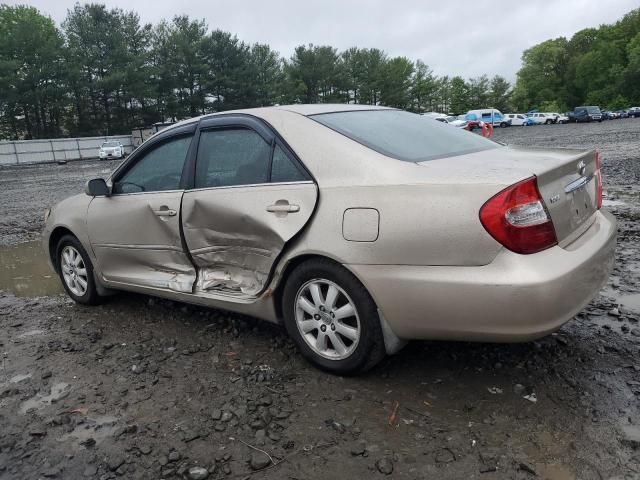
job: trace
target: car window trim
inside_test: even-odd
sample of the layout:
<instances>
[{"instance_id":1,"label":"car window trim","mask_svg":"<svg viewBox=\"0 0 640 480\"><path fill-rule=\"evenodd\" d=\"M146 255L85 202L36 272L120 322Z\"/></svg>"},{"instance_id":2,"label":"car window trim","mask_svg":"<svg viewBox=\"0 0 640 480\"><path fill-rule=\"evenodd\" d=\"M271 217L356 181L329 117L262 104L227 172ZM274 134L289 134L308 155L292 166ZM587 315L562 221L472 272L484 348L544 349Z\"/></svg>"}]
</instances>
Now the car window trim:
<instances>
[{"instance_id":1,"label":"car window trim","mask_svg":"<svg viewBox=\"0 0 640 480\"><path fill-rule=\"evenodd\" d=\"M160 190L146 191L138 192L116 193L112 193L109 197L118 197L134 195L146 195L155 194L176 193L183 192L183 189L174 189L170 190Z\"/></svg>"},{"instance_id":2,"label":"car window trim","mask_svg":"<svg viewBox=\"0 0 640 480\"><path fill-rule=\"evenodd\" d=\"M220 186L202 187L190 189L187 191L191 192L195 192L213 190L237 189L242 188L270 187L275 186L285 186L289 185L293 186L297 185L314 184L314 180L305 180L303 181L281 182L271 182L252 184L231 185L225 186Z\"/></svg>"}]
</instances>

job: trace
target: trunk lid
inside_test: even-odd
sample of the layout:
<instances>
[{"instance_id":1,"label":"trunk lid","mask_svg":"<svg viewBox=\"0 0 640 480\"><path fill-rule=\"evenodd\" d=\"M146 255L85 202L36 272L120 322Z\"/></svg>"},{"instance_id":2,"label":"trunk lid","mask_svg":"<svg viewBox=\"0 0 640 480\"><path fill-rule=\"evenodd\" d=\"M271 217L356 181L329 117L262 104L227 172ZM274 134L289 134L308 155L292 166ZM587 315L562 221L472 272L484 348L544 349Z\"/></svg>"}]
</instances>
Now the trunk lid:
<instances>
[{"instance_id":1,"label":"trunk lid","mask_svg":"<svg viewBox=\"0 0 640 480\"><path fill-rule=\"evenodd\" d=\"M596 151L588 151L567 158L567 161L554 169L538 173L538 187L553 222L559 244L562 246L567 243L589 226L598 207L597 192L597 180Z\"/></svg>"},{"instance_id":2,"label":"trunk lid","mask_svg":"<svg viewBox=\"0 0 640 480\"><path fill-rule=\"evenodd\" d=\"M537 177L538 188L554 225L558 242L562 247L570 242L589 226L597 209L597 172L595 151L568 149L555 149L509 146L456 157L434 160L420 163L430 169L429 176L431 180L453 181L457 178L458 183L495 183L506 187L533 175Z\"/></svg>"}]
</instances>

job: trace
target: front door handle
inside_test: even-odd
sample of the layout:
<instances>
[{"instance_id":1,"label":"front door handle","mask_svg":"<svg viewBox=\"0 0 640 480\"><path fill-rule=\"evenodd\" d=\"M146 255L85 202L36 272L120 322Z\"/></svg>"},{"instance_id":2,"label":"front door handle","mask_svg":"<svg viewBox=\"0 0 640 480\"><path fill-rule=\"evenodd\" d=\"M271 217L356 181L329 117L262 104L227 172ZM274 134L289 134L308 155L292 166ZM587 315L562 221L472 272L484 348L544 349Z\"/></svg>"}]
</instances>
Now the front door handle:
<instances>
[{"instance_id":1,"label":"front door handle","mask_svg":"<svg viewBox=\"0 0 640 480\"><path fill-rule=\"evenodd\" d=\"M176 210L170 209L166 206L161 206L158 210L154 210L155 215L160 216L174 216L178 213L177 212Z\"/></svg>"},{"instance_id":2,"label":"front door handle","mask_svg":"<svg viewBox=\"0 0 640 480\"><path fill-rule=\"evenodd\" d=\"M265 209L269 212L279 214L294 213L300 211L300 206L293 204L289 204L287 200L283 201L279 200L274 204L270 205Z\"/></svg>"}]
</instances>

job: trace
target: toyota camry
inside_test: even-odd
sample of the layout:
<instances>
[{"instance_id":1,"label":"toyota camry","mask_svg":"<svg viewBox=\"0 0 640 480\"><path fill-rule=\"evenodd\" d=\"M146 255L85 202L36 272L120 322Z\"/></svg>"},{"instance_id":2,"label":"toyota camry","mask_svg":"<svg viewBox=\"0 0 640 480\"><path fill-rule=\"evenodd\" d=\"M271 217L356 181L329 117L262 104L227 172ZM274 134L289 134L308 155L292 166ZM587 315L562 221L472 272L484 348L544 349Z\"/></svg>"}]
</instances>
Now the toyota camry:
<instances>
[{"instance_id":1,"label":"toyota camry","mask_svg":"<svg viewBox=\"0 0 640 480\"><path fill-rule=\"evenodd\" d=\"M68 295L79 304L95 304L116 290L128 290L241 313L283 324L304 357L322 369L343 374L363 372L413 338L510 342L532 340L555 331L582 309L602 288L612 267L616 235L615 219L601 208L602 178L598 152L506 146L416 114L390 108L327 104L283 106L211 114L181 122L154 135L129 156L109 177L89 180L85 193L66 199L47 211L43 240L48 255Z\"/></svg>"}]
</instances>

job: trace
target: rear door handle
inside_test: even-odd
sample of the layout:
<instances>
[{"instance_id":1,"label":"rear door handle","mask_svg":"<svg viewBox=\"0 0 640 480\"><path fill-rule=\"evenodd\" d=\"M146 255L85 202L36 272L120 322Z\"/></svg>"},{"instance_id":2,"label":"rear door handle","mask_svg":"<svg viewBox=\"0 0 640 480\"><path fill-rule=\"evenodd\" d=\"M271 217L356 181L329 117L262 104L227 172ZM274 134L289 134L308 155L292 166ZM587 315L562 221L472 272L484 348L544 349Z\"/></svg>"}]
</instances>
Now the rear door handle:
<instances>
[{"instance_id":1,"label":"rear door handle","mask_svg":"<svg viewBox=\"0 0 640 480\"><path fill-rule=\"evenodd\" d=\"M269 212L276 213L294 213L300 211L300 206L298 205L286 203L280 203L276 202L275 204L269 206L265 209Z\"/></svg>"},{"instance_id":2,"label":"rear door handle","mask_svg":"<svg viewBox=\"0 0 640 480\"><path fill-rule=\"evenodd\" d=\"M170 209L166 206L161 206L158 210L154 210L155 215L160 216L174 216L178 213L177 212L176 210Z\"/></svg>"}]
</instances>

